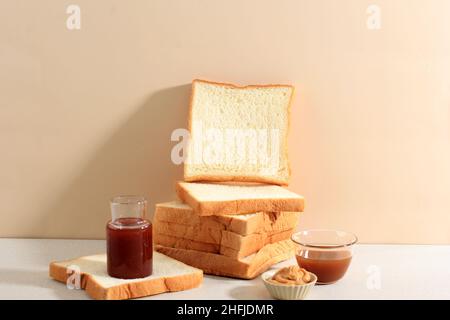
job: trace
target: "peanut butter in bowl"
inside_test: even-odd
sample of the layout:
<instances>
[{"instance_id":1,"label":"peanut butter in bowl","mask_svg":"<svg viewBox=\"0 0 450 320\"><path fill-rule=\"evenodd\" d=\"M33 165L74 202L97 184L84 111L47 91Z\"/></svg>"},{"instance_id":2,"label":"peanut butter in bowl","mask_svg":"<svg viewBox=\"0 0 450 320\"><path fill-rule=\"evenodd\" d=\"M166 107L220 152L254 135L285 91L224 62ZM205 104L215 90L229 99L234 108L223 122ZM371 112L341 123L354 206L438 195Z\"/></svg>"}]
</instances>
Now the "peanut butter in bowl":
<instances>
[{"instance_id":1,"label":"peanut butter in bowl","mask_svg":"<svg viewBox=\"0 0 450 320\"><path fill-rule=\"evenodd\" d=\"M287 300L301 300L307 297L310 290L315 284L317 280L317 276L300 267L297 265L286 267L275 272L273 271L267 271L262 275L262 279L271 296L276 299Z\"/></svg>"},{"instance_id":2,"label":"peanut butter in bowl","mask_svg":"<svg viewBox=\"0 0 450 320\"><path fill-rule=\"evenodd\" d=\"M307 284L313 281L312 275L306 270L296 265L291 266L287 267L281 269L272 276L268 281L274 284L295 285L302 285Z\"/></svg>"}]
</instances>

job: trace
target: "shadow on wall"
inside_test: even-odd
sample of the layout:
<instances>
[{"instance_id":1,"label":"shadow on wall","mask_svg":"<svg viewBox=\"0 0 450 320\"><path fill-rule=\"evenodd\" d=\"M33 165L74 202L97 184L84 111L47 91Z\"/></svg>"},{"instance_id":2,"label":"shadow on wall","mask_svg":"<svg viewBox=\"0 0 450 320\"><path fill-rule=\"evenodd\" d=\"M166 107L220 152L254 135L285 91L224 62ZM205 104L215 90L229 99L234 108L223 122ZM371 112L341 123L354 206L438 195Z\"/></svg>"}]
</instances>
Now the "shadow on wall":
<instances>
[{"instance_id":1,"label":"shadow on wall","mask_svg":"<svg viewBox=\"0 0 450 320\"><path fill-rule=\"evenodd\" d=\"M109 200L112 196L122 194L145 194L149 202L148 216L152 217L155 203L172 200L175 196L174 187L176 181L182 178L182 166L177 166L172 163L170 157L171 148L175 143L170 140L171 133L176 128L186 128L187 124L190 85L183 85L155 92L121 128L110 138L106 144L97 151L89 163L75 181L68 186L55 201L53 205L41 216L41 220L33 223L33 234L44 234L60 238L104 238L106 221L110 218Z\"/></svg>"}]
</instances>

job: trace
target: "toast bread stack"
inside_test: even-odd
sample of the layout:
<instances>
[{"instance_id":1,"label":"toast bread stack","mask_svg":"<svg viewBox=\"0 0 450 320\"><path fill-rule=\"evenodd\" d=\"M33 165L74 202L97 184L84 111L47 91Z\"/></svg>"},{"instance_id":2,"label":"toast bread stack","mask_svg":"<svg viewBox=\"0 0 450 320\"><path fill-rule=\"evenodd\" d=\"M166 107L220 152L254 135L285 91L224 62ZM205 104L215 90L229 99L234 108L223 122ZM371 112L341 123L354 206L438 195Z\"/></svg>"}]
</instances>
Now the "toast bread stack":
<instances>
[{"instance_id":1,"label":"toast bread stack","mask_svg":"<svg viewBox=\"0 0 450 320\"><path fill-rule=\"evenodd\" d=\"M289 128L289 114L294 88L288 85L238 86L201 80L193 80L189 120L190 137L184 169L184 181L176 183L177 201L157 204L153 221L156 250L185 263L200 269L209 274L246 279L254 278L274 264L292 257L296 248L290 238L297 226L300 213L304 210L304 198L282 187L288 184L290 175L287 147L287 136Z\"/></svg>"},{"instance_id":2,"label":"toast bread stack","mask_svg":"<svg viewBox=\"0 0 450 320\"><path fill-rule=\"evenodd\" d=\"M194 226L199 225L216 229L226 230L243 235L247 235L253 233L259 233L264 231L269 232L276 232L286 230L292 225L297 223L299 216L299 212L289 212L269 213L259 212L247 214L212 216L206 217L197 215L190 206L179 201L173 201L155 205L159 221L171 222Z\"/></svg>"},{"instance_id":3,"label":"toast bread stack","mask_svg":"<svg viewBox=\"0 0 450 320\"><path fill-rule=\"evenodd\" d=\"M240 258L253 254L266 245L290 238L298 220L299 212L281 212L280 214L259 212L250 214L214 216L199 216L187 205L178 201L159 204L156 207L154 223L155 227L155 241L161 245L183 249L189 249L220 254L231 257Z\"/></svg>"},{"instance_id":4,"label":"toast bread stack","mask_svg":"<svg viewBox=\"0 0 450 320\"><path fill-rule=\"evenodd\" d=\"M248 185L178 182L177 188L180 200L157 204L153 221L156 250L185 263L200 269L209 274L247 279L254 278L275 263L288 259L295 254L295 246L290 238L297 225L299 216L304 207L304 201L302 197L279 186L257 185ZM261 208L281 210L276 212L259 211Z\"/></svg>"}]
</instances>

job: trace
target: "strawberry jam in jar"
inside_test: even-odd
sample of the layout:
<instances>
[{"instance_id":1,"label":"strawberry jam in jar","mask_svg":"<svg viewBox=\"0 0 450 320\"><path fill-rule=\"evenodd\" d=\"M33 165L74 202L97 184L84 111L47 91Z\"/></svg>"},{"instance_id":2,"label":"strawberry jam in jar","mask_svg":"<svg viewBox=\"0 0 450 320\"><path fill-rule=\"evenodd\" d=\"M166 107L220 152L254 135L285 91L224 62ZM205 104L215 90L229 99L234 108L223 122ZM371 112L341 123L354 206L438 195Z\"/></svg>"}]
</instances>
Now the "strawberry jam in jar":
<instances>
[{"instance_id":1,"label":"strawberry jam in jar","mask_svg":"<svg viewBox=\"0 0 450 320\"><path fill-rule=\"evenodd\" d=\"M108 223L106 227L107 239L107 272L112 277L123 279L129 279L142 278L152 275L152 269L153 248L152 237L152 225L150 221L146 219L147 203L146 199L141 196L116 196L110 201L112 218Z\"/></svg>"}]
</instances>

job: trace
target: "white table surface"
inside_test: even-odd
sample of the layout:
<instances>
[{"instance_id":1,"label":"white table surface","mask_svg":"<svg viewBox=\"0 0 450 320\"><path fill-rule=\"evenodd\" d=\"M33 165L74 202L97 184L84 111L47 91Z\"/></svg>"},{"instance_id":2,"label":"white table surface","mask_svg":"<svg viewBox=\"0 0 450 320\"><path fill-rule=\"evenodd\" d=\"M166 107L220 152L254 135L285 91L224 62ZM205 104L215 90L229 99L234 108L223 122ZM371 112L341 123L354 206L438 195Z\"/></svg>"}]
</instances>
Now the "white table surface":
<instances>
[{"instance_id":1,"label":"white table surface","mask_svg":"<svg viewBox=\"0 0 450 320\"><path fill-rule=\"evenodd\" d=\"M331 285L315 286L307 299L450 299L450 246L410 245L358 245L355 249L353 261L346 276L340 281ZM38 239L0 239L0 299L89 299L83 290L68 290L65 285L48 278L48 265L50 261L71 259L80 256L105 252L105 244L104 240L60 240ZM182 292L168 293L146 298L147 299L271 299L260 278L252 280L240 280L206 275L202 287ZM277 265L273 268L296 263L293 259Z\"/></svg>"}]
</instances>

